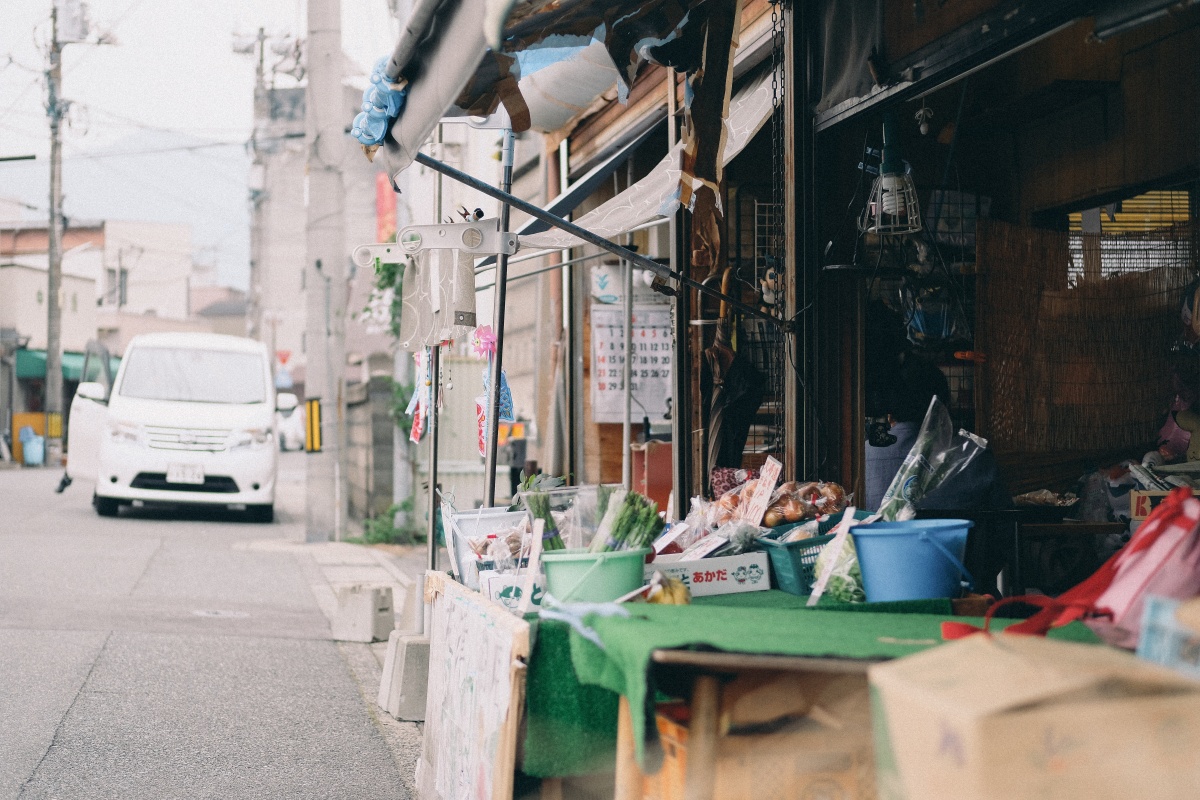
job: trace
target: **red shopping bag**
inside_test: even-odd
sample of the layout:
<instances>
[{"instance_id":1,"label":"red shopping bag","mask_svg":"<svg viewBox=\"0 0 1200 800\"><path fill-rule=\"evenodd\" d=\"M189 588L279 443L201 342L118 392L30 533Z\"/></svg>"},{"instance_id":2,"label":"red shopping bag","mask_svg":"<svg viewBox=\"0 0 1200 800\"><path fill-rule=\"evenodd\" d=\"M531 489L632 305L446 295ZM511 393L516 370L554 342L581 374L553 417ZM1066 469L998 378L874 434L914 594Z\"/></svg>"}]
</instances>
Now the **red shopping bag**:
<instances>
[{"instance_id":1,"label":"red shopping bag","mask_svg":"<svg viewBox=\"0 0 1200 800\"><path fill-rule=\"evenodd\" d=\"M1145 599L1149 594L1186 600L1200 594L1200 502L1186 488L1176 488L1152 513L1138 529L1128 543L1086 580L1056 598L1037 595L1009 598L989 608L983 629L965 623L947 622L942 625L943 639L956 639L987 628L997 609L1006 604L1020 602L1037 606L1042 609L1028 619L1007 628L1006 632L1043 635L1051 628L1081 619L1109 644L1131 649L1137 644Z\"/></svg>"}]
</instances>

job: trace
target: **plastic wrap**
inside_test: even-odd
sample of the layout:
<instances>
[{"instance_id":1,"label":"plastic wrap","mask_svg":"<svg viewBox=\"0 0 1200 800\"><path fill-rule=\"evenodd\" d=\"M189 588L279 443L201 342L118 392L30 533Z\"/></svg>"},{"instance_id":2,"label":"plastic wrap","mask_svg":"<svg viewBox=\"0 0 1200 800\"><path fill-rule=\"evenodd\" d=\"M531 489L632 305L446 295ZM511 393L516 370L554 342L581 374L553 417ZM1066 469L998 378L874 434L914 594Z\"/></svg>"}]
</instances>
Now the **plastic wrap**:
<instances>
[{"instance_id":1,"label":"plastic wrap","mask_svg":"<svg viewBox=\"0 0 1200 800\"><path fill-rule=\"evenodd\" d=\"M885 493L878 512L884 520L892 521L913 519L916 514L916 507L925 496L947 480L961 473L986 451L988 441L964 430L955 431L949 412L941 401L933 397L915 443Z\"/></svg>"}]
</instances>

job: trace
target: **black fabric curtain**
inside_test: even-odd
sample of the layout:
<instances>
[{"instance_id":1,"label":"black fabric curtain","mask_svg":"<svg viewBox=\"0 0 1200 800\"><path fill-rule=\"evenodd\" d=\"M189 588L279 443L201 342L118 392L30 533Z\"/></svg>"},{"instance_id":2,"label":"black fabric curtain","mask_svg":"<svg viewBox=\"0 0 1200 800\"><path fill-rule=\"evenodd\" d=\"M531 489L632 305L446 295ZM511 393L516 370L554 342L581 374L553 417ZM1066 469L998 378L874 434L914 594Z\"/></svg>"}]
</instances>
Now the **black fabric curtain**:
<instances>
[{"instance_id":1,"label":"black fabric curtain","mask_svg":"<svg viewBox=\"0 0 1200 800\"><path fill-rule=\"evenodd\" d=\"M883 45L883 0L823 0L818 18L818 28L816 32L815 95L819 98L815 111L823 112L847 100L869 94L875 84L867 61L873 53L881 53Z\"/></svg>"}]
</instances>

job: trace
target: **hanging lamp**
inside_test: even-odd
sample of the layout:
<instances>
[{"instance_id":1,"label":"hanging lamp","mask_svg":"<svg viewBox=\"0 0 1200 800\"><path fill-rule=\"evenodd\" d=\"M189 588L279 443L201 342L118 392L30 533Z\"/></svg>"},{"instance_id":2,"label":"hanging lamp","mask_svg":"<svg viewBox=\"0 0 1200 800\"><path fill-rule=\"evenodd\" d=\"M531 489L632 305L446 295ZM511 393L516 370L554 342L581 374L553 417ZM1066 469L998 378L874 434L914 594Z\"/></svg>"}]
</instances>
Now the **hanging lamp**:
<instances>
[{"instance_id":1,"label":"hanging lamp","mask_svg":"<svg viewBox=\"0 0 1200 800\"><path fill-rule=\"evenodd\" d=\"M922 229L920 210L914 184L901 155L898 142L898 121L894 110L884 111L882 161L880 167L880 176L875 180L870 196L860 219L860 227L862 231L884 236L898 236L919 233Z\"/></svg>"}]
</instances>

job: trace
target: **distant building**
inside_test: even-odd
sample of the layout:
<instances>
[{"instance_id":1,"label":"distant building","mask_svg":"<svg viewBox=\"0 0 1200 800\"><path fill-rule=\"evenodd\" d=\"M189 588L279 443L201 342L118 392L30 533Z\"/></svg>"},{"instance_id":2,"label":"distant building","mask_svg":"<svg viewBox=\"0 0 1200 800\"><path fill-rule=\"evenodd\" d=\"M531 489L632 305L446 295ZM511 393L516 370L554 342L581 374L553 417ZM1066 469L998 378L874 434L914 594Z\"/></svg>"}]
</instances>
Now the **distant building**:
<instances>
[{"instance_id":1,"label":"distant building","mask_svg":"<svg viewBox=\"0 0 1200 800\"><path fill-rule=\"evenodd\" d=\"M99 340L118 358L134 335L166 331L225 332L246 335L244 292L210 285L212 277L202 267L193 284L191 228L187 225L115 220L85 221L68 219L63 232L62 328L64 407L69 409L89 340ZM37 414L43 410L47 339L48 223L18 219L23 205L0 197L0 332L0 421L10 436L15 436L14 415Z\"/></svg>"},{"instance_id":2,"label":"distant building","mask_svg":"<svg viewBox=\"0 0 1200 800\"><path fill-rule=\"evenodd\" d=\"M221 286L226 296L201 305L196 303L194 313L197 318L208 323L212 332L235 336L245 336L247 324L247 301L245 292Z\"/></svg>"}]
</instances>

